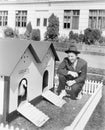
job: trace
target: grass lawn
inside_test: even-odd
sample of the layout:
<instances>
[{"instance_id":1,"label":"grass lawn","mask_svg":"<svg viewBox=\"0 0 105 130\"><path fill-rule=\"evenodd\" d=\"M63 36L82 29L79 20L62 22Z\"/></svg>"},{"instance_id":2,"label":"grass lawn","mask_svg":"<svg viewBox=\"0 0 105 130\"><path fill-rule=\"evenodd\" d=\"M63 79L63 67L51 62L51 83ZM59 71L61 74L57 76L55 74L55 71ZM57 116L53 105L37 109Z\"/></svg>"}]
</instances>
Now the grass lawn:
<instances>
[{"instance_id":1,"label":"grass lawn","mask_svg":"<svg viewBox=\"0 0 105 130\"><path fill-rule=\"evenodd\" d=\"M26 130L63 130L64 126L65 128L66 126L71 124L74 119L80 111L81 109L88 100L90 96L88 95L83 95L83 98L79 100L72 100L68 98L66 98L64 99L68 102L61 108L57 107L46 100L43 100L35 106L38 108L50 117L50 120L49 120L40 128L37 127L22 116L21 115L16 119L10 123L10 125L17 126L20 128L24 128Z\"/></svg>"},{"instance_id":2,"label":"grass lawn","mask_svg":"<svg viewBox=\"0 0 105 130\"><path fill-rule=\"evenodd\" d=\"M102 98L97 106L95 110L90 118L90 119L86 126L84 130L105 130L105 87L104 89L105 85L103 88L103 94Z\"/></svg>"}]
</instances>

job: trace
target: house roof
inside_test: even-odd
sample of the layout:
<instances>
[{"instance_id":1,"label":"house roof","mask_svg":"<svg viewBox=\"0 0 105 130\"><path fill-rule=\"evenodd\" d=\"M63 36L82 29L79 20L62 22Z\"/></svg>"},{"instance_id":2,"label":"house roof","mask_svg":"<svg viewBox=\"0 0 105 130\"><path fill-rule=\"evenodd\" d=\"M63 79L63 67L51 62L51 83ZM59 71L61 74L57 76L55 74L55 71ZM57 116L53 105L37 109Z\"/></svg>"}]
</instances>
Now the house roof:
<instances>
[{"instance_id":1,"label":"house roof","mask_svg":"<svg viewBox=\"0 0 105 130\"><path fill-rule=\"evenodd\" d=\"M49 45L49 42L44 42L46 41L41 42L35 41L37 42L32 41L31 44L39 58L39 59L41 62L43 58L47 52L47 51L50 47L55 57L55 60L59 60L59 59L55 50L53 44L50 43Z\"/></svg>"},{"instance_id":2,"label":"house roof","mask_svg":"<svg viewBox=\"0 0 105 130\"><path fill-rule=\"evenodd\" d=\"M29 48L34 57L36 61L40 63L42 60L44 56L47 52L47 51L50 46L55 57L55 60L59 60L59 59L55 50L52 44L47 42L48 43L44 42L29 41L27 40L14 39L10 39L6 38L8 39L0 39L0 75L6 76L10 76L13 71L15 68L15 67L19 61L21 57L24 53L27 48Z\"/></svg>"}]
</instances>

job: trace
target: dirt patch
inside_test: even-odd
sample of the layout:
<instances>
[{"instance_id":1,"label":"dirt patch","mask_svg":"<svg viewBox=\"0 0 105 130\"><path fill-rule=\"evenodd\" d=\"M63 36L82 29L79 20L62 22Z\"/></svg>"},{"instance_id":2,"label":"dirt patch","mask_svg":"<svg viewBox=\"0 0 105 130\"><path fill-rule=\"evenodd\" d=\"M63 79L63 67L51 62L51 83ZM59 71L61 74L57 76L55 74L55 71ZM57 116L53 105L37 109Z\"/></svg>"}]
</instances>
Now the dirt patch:
<instances>
[{"instance_id":1,"label":"dirt patch","mask_svg":"<svg viewBox=\"0 0 105 130\"><path fill-rule=\"evenodd\" d=\"M38 104L35 106L38 108L50 117L50 120L45 123L41 128L36 127L36 126L22 116L21 115L16 119L9 124L12 125L16 127L18 126L20 128L24 128L26 130L63 130L64 128L65 127L71 124L77 115L83 107L84 105L88 100L90 96L88 95L83 95L83 98L79 100L72 100L68 98L66 98L64 99L68 102L61 108L57 107L49 102L45 100L43 100Z\"/></svg>"}]
</instances>

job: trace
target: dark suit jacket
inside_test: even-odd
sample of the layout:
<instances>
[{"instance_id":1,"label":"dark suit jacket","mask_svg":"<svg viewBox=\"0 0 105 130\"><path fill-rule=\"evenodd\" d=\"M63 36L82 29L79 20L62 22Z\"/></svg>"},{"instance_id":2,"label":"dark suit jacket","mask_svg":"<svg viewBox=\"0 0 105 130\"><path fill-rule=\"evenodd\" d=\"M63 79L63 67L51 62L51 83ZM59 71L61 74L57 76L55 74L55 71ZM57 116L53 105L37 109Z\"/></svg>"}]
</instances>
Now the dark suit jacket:
<instances>
[{"instance_id":1,"label":"dark suit jacket","mask_svg":"<svg viewBox=\"0 0 105 130\"><path fill-rule=\"evenodd\" d=\"M57 72L57 73L65 76L69 75L68 74L67 75L68 71L72 71L77 72L79 76L76 78L75 79L76 83L84 83L87 75L87 62L84 60L78 57L77 65L76 66L75 71L74 69L71 65L71 64L70 60L66 57L59 66Z\"/></svg>"}]
</instances>

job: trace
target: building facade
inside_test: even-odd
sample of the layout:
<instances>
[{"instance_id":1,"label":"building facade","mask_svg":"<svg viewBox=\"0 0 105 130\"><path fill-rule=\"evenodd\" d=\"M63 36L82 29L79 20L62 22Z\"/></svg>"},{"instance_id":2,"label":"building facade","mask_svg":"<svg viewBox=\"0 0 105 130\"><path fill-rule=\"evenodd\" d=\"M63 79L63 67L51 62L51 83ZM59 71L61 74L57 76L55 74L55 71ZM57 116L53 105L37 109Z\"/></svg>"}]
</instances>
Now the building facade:
<instances>
[{"instance_id":1,"label":"building facade","mask_svg":"<svg viewBox=\"0 0 105 130\"><path fill-rule=\"evenodd\" d=\"M68 36L68 35L71 30L75 32L80 33L84 31L87 27L100 29L101 30L104 32L105 28L105 1L103 0L1 0L0 3L0 28L3 28L7 26L11 27L14 29L18 29L20 33L23 33L25 31L27 23L30 21L32 25L32 27L36 29L40 29L41 33L41 40L42 38L43 40L46 29L46 28L48 24L48 20L49 16L53 13L59 18L59 25L60 36Z\"/></svg>"}]
</instances>

